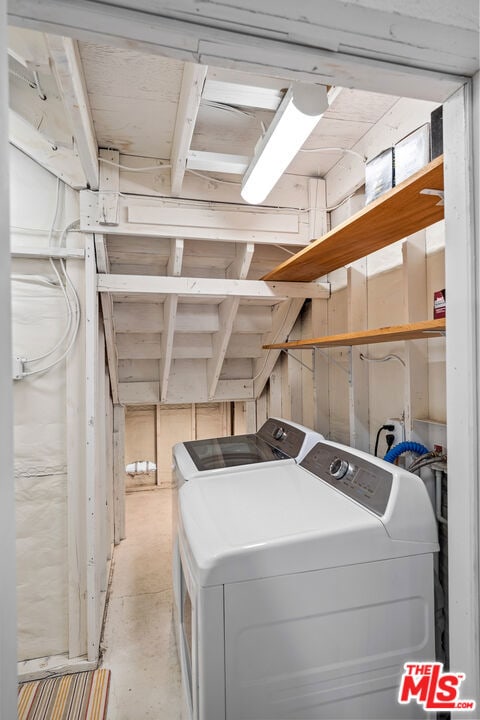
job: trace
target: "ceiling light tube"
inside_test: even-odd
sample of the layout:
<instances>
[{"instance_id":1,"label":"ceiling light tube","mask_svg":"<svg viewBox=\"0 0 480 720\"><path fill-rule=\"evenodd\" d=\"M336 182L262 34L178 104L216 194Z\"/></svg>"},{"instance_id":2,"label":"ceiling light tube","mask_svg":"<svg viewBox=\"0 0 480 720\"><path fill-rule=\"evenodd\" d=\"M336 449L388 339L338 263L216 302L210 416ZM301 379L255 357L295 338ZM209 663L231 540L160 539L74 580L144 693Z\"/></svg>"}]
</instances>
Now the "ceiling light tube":
<instances>
[{"instance_id":1,"label":"ceiling light tube","mask_svg":"<svg viewBox=\"0 0 480 720\"><path fill-rule=\"evenodd\" d=\"M259 204L265 199L314 129L328 106L327 91L325 86L294 83L286 93L267 131L258 144L253 158L243 178L241 192L242 199L251 204Z\"/></svg>"}]
</instances>

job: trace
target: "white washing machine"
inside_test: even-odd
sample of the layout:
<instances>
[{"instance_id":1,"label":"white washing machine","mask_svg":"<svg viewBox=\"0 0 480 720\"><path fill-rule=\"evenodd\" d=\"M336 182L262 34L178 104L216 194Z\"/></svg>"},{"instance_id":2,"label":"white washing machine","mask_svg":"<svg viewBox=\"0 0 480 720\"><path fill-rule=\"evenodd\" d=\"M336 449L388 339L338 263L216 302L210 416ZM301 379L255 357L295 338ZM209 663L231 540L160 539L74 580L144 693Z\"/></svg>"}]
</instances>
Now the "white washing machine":
<instances>
[{"instance_id":1,"label":"white washing machine","mask_svg":"<svg viewBox=\"0 0 480 720\"><path fill-rule=\"evenodd\" d=\"M180 622L182 678L186 717L195 720L375 720L418 717L418 705L398 705L397 695L404 662L435 660L433 575L434 555L438 549L436 523L428 495L420 478L372 456L334 443L320 442L299 465L291 463L243 468L219 482L213 475L180 488L179 545L181 561L181 605Z\"/></svg>"},{"instance_id":2,"label":"white washing machine","mask_svg":"<svg viewBox=\"0 0 480 720\"><path fill-rule=\"evenodd\" d=\"M228 477L240 467L261 465L264 467L275 466L280 462L300 462L317 442L324 439L322 435L315 431L296 423L279 418L269 418L256 433L198 440L178 443L173 447L172 543L173 598L174 616L177 616L180 600L180 584L177 530L178 504L178 490L185 482L211 475L218 477Z\"/></svg>"}]
</instances>

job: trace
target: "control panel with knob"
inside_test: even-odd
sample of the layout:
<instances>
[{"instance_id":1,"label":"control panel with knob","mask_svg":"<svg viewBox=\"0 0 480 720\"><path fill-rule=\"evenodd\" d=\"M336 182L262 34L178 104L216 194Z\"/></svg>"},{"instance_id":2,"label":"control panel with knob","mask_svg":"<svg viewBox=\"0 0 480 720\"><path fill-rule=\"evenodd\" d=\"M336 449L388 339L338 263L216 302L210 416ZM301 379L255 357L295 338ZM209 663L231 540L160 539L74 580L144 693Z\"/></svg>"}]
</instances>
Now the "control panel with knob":
<instances>
[{"instance_id":1,"label":"control panel with knob","mask_svg":"<svg viewBox=\"0 0 480 720\"><path fill-rule=\"evenodd\" d=\"M329 468L330 475L336 479L341 479L347 476L351 476L354 471L354 466L345 459L335 457L332 461Z\"/></svg>"},{"instance_id":2,"label":"control panel with knob","mask_svg":"<svg viewBox=\"0 0 480 720\"><path fill-rule=\"evenodd\" d=\"M280 426L276 427L273 433L273 437L277 440L278 440L282 441L286 439L287 435L287 434L284 428Z\"/></svg>"}]
</instances>

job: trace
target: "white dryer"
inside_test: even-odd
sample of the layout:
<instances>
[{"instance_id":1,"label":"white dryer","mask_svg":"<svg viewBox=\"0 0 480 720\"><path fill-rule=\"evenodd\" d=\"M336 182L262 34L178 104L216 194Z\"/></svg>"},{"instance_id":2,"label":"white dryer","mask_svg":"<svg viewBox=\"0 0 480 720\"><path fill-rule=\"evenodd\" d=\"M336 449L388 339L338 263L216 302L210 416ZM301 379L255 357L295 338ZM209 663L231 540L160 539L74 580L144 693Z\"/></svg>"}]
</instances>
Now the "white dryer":
<instances>
[{"instance_id":1,"label":"white dryer","mask_svg":"<svg viewBox=\"0 0 480 720\"><path fill-rule=\"evenodd\" d=\"M180 489L179 544L181 563L181 606L180 623L182 679L187 717L200 720L329 720L337 719L387 720L418 717L418 706L397 704L398 689L404 662L435 659L434 632L433 559L438 548L436 523L428 495L420 478L371 456L334 443L319 442L299 465L291 463L243 468L219 482L212 476L186 484Z\"/></svg>"},{"instance_id":2,"label":"white dryer","mask_svg":"<svg viewBox=\"0 0 480 720\"><path fill-rule=\"evenodd\" d=\"M178 504L178 490L185 482L211 475L220 478L229 477L240 467L261 465L265 468L286 462L300 462L317 442L324 439L320 433L292 421L288 421L281 418L269 418L256 433L188 441L176 444L173 448L172 544L172 559L174 616L177 616L180 599L179 592L180 584L177 530Z\"/></svg>"}]
</instances>

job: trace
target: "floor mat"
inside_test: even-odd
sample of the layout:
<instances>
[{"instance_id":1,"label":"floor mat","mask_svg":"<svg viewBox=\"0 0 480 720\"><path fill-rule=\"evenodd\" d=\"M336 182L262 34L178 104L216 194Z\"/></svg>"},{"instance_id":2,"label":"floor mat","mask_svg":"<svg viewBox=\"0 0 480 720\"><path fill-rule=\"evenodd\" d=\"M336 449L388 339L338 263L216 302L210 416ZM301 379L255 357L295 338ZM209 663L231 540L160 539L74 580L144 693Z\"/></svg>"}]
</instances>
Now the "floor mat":
<instances>
[{"instance_id":1,"label":"floor mat","mask_svg":"<svg viewBox=\"0 0 480 720\"><path fill-rule=\"evenodd\" d=\"M110 677L110 670L101 669L93 671L71 674L20 684L18 699L18 720L105 720L108 700Z\"/></svg>"}]
</instances>

